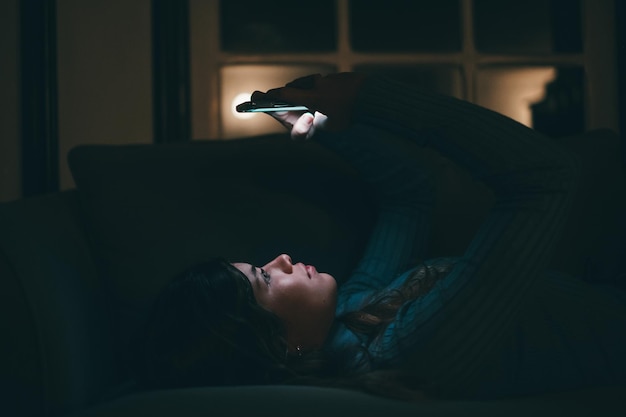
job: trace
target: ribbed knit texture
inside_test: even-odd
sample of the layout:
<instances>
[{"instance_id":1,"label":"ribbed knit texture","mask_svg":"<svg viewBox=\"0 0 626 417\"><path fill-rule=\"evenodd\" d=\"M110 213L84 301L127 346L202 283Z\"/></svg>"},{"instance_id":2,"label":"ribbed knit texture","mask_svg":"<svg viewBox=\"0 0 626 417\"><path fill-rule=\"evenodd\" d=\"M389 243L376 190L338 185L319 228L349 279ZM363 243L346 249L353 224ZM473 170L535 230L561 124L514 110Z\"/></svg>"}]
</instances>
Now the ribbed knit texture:
<instances>
[{"instance_id":1,"label":"ribbed knit texture","mask_svg":"<svg viewBox=\"0 0 626 417\"><path fill-rule=\"evenodd\" d=\"M528 317L535 317L542 332L552 319L552 308L573 308L576 303L545 300L547 284L558 295L561 279L545 278L544 270L567 217L578 177L577 160L550 139L502 115L454 98L421 92L388 79L370 78L365 84L358 99L354 115L357 125L343 135L320 135L320 141L352 162L377 188L381 197L381 214L361 263L345 285L340 288L338 314L357 309L376 291L404 280L402 268L425 253L432 195L428 174L413 166L387 146L383 135L368 126L402 136L420 146L431 147L469 171L473 176L493 189L497 200L470 245L446 278L438 282L429 294L405 305L383 335L368 346L372 368L403 367L413 371L432 388L450 395L485 397L557 389L561 385L586 386L589 373L581 373L577 381L569 381L559 374L541 386L520 367L538 367L560 353L552 350L576 344L575 340L550 344L543 348L539 362L520 357L534 347L523 345L534 329ZM626 349L626 302L611 300L608 312L600 313L597 321L583 325L598 328L607 313L618 321L605 329L605 343L618 333L613 342ZM595 311L606 302L603 294L586 295L595 288L571 282L577 296L587 299L586 308ZM363 341L338 324L331 335L330 347L336 349L347 344ZM626 383L626 360L621 359L619 375L604 376L590 384L622 379ZM573 355L584 362L587 351L592 356L600 355L590 343L588 350ZM589 332L581 327L567 334L570 339Z\"/></svg>"}]
</instances>

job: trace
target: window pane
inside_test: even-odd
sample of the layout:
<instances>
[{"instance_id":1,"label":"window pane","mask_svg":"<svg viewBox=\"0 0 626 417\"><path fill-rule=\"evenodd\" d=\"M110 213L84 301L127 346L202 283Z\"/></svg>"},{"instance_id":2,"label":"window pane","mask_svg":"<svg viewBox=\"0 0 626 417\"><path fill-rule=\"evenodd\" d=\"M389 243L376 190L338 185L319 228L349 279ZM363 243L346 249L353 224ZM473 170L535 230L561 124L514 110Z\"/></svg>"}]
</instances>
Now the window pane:
<instances>
[{"instance_id":1,"label":"window pane","mask_svg":"<svg viewBox=\"0 0 626 417\"><path fill-rule=\"evenodd\" d=\"M556 137L580 133L584 132L584 98L583 73L580 68L559 68L550 66L542 67L499 67L495 66L485 68L480 70L477 79L477 103L483 106L508 116L524 124L548 135Z\"/></svg>"},{"instance_id":2,"label":"window pane","mask_svg":"<svg viewBox=\"0 0 626 417\"><path fill-rule=\"evenodd\" d=\"M220 105L222 138L232 138L252 136L287 131L268 115L255 113L236 113L235 106L240 103L249 100L251 93L256 90L263 91L273 88L282 86L293 79L315 73L325 74L335 72L335 68L331 66L319 65L234 65L221 68L221 107Z\"/></svg>"},{"instance_id":3,"label":"window pane","mask_svg":"<svg viewBox=\"0 0 626 417\"><path fill-rule=\"evenodd\" d=\"M582 133L586 130L585 122L584 73L582 68L558 68L554 81L547 85L545 98L532 106L533 126L537 130L554 137L567 136Z\"/></svg>"},{"instance_id":4,"label":"window pane","mask_svg":"<svg viewBox=\"0 0 626 417\"><path fill-rule=\"evenodd\" d=\"M222 50L230 52L269 53L294 52L330 51L336 49L336 9L334 0L319 0L303 9L291 0L274 0L270 2L255 0L222 0L220 4L221 44ZM301 18L304 13L306 18Z\"/></svg>"},{"instance_id":5,"label":"window pane","mask_svg":"<svg viewBox=\"0 0 626 417\"><path fill-rule=\"evenodd\" d=\"M459 0L439 0L435 2L428 0L352 0L350 4L350 32L353 50L362 51L395 52L409 51L440 52L459 51L461 47Z\"/></svg>"},{"instance_id":6,"label":"window pane","mask_svg":"<svg viewBox=\"0 0 626 417\"><path fill-rule=\"evenodd\" d=\"M464 90L460 68L453 66L436 65L428 66L391 66L369 65L361 65L356 68L356 72L361 72L372 75L372 74L388 76L408 84L416 86L425 91L435 92L452 96L462 99Z\"/></svg>"},{"instance_id":7,"label":"window pane","mask_svg":"<svg viewBox=\"0 0 626 417\"><path fill-rule=\"evenodd\" d=\"M491 0L474 0L474 19L475 40L477 49L484 52L501 53L557 53L578 52L582 51L581 31L580 0L535 0L513 1Z\"/></svg>"}]
</instances>

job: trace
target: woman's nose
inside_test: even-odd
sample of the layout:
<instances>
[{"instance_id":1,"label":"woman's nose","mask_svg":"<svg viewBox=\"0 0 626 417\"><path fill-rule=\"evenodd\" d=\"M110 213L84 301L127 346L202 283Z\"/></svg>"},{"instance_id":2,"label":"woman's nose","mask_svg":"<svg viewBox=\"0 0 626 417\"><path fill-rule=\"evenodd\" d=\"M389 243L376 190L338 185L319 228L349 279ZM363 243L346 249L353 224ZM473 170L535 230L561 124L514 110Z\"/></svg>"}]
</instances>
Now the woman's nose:
<instances>
[{"instance_id":1,"label":"woman's nose","mask_svg":"<svg viewBox=\"0 0 626 417\"><path fill-rule=\"evenodd\" d=\"M293 265L292 266L292 261L289 255L286 254L282 254L276 257L276 258L266 265L265 269L269 269L271 267L279 268L281 270L286 273L291 273Z\"/></svg>"}]
</instances>

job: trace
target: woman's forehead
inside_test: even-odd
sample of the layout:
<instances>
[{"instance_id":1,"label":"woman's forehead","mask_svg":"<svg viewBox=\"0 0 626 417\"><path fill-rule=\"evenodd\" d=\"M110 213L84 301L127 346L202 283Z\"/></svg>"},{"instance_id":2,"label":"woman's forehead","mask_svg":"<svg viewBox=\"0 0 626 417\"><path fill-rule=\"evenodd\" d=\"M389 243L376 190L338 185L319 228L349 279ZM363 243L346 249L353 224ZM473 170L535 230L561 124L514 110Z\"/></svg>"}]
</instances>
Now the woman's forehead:
<instances>
[{"instance_id":1,"label":"woman's forehead","mask_svg":"<svg viewBox=\"0 0 626 417\"><path fill-rule=\"evenodd\" d=\"M254 277L253 270L253 264L236 262L231 264L237 269L238 269L251 283Z\"/></svg>"}]
</instances>

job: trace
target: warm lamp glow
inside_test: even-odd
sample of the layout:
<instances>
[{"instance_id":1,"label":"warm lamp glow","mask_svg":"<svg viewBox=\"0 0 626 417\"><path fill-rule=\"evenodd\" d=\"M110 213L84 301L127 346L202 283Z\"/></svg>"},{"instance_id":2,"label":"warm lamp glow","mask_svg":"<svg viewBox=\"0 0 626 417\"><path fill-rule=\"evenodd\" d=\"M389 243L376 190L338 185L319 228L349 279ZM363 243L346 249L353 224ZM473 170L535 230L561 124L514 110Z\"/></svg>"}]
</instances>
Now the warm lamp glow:
<instances>
[{"instance_id":1,"label":"warm lamp glow","mask_svg":"<svg viewBox=\"0 0 626 417\"><path fill-rule=\"evenodd\" d=\"M236 107L239 104L250 100L251 93L238 93L234 98L231 104L231 111L234 116L239 119L249 119L257 115L256 113L243 113L237 112Z\"/></svg>"},{"instance_id":2,"label":"warm lamp glow","mask_svg":"<svg viewBox=\"0 0 626 417\"><path fill-rule=\"evenodd\" d=\"M532 117L531 106L545 98L547 84L556 79L556 67L500 68L496 67L486 69L478 73L478 79L477 104L483 106L503 114L527 126L532 127Z\"/></svg>"},{"instance_id":3,"label":"warm lamp glow","mask_svg":"<svg viewBox=\"0 0 626 417\"><path fill-rule=\"evenodd\" d=\"M336 71L334 67L322 65L284 65L230 65L223 67L220 72L221 118L221 139L240 138L275 133L284 133L286 129L271 117L264 114L257 116L253 113L238 113L235 108L238 104L250 100L250 92L257 90L262 91L281 86L290 81L303 76L316 73L328 73Z\"/></svg>"}]
</instances>

